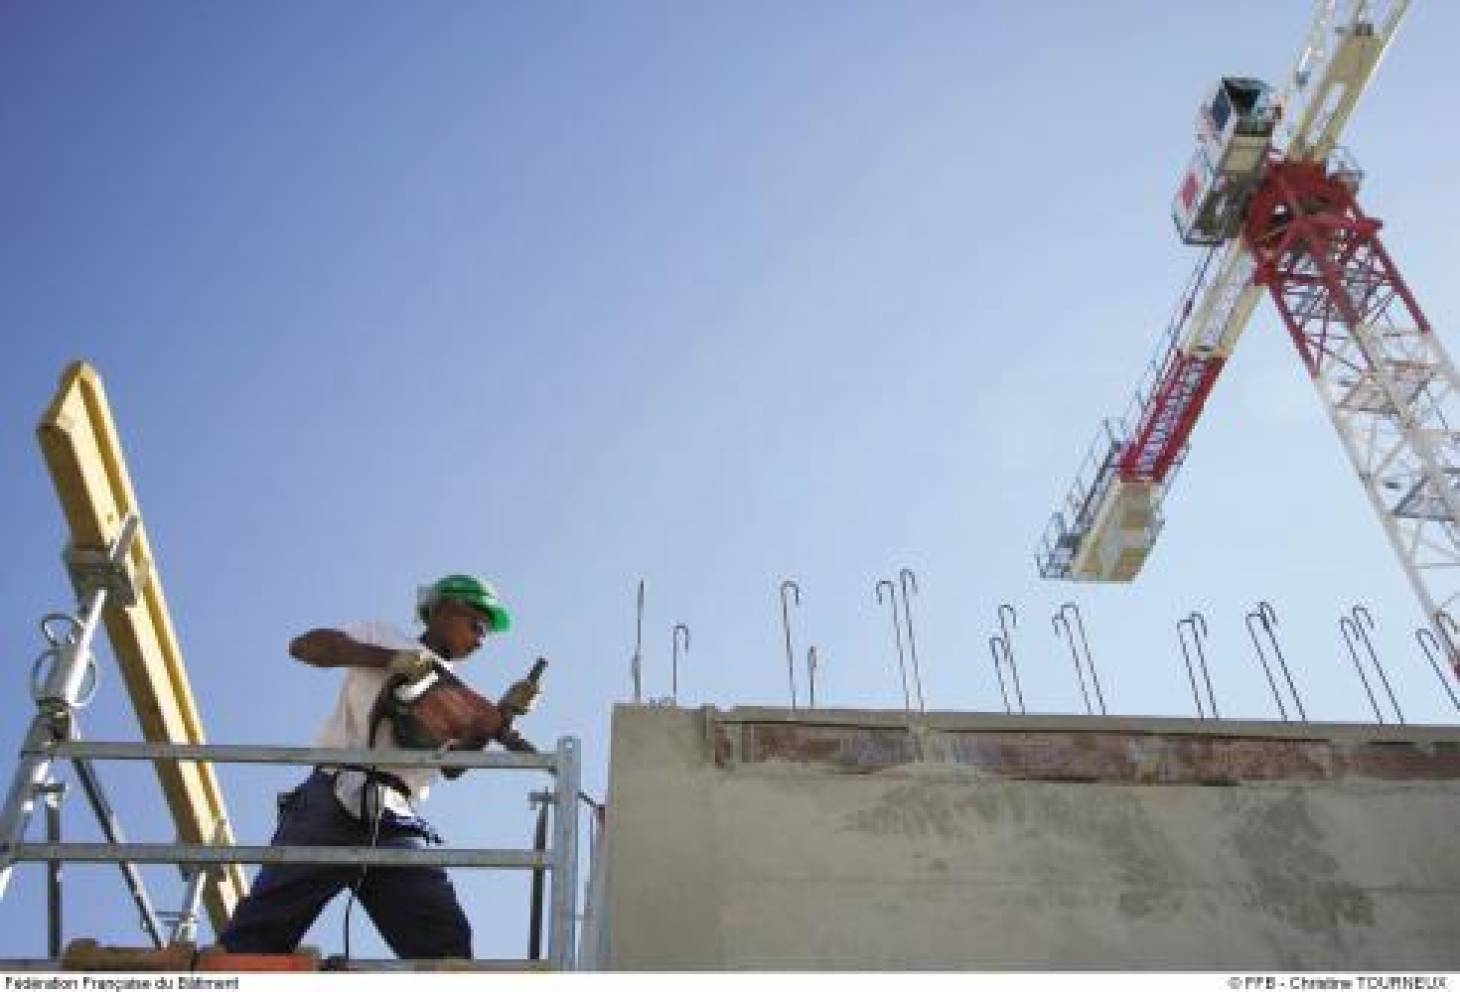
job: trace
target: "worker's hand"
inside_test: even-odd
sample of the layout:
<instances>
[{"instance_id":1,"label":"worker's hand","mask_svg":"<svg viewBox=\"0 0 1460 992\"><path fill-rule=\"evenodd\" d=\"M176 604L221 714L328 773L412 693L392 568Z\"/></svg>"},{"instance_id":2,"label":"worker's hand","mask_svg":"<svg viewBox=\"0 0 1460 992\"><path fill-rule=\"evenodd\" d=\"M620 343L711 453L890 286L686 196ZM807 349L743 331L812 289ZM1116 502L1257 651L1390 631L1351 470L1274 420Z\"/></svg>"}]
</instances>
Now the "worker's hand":
<instances>
[{"instance_id":1,"label":"worker's hand","mask_svg":"<svg viewBox=\"0 0 1460 992\"><path fill-rule=\"evenodd\" d=\"M509 729L500 734L498 739L504 748L509 752L534 754L538 753L536 747L515 730Z\"/></svg>"},{"instance_id":2,"label":"worker's hand","mask_svg":"<svg viewBox=\"0 0 1460 992\"><path fill-rule=\"evenodd\" d=\"M514 716L525 714L531 711L541 690L536 682L530 679L522 679L512 684L498 702L499 708Z\"/></svg>"},{"instance_id":3,"label":"worker's hand","mask_svg":"<svg viewBox=\"0 0 1460 992\"><path fill-rule=\"evenodd\" d=\"M386 667L390 674L404 677L409 682L415 682L430 674L434 668L434 657L425 649L406 649L393 652Z\"/></svg>"}]
</instances>

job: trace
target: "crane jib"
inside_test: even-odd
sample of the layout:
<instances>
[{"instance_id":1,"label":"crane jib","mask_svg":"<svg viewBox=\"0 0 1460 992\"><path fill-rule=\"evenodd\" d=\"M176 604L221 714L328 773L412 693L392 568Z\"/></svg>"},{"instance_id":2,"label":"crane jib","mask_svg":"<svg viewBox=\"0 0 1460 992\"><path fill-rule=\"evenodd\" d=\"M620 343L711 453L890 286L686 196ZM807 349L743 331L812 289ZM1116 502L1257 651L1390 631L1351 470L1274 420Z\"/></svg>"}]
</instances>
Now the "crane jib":
<instances>
[{"instance_id":1,"label":"crane jib","mask_svg":"<svg viewBox=\"0 0 1460 992\"><path fill-rule=\"evenodd\" d=\"M1351 201L1362 175L1338 140L1411 3L1407 0L1316 0L1313 23L1280 89L1248 76L1223 76L1198 108L1195 151L1178 184L1171 212L1181 242L1208 248L1124 413L1104 419L1040 538L1034 559L1044 578L1128 582L1140 572L1165 524L1161 508L1190 449L1188 441L1208 395L1262 295L1271 295L1427 617L1460 669L1460 622L1445 626L1460 605L1460 428L1460 375L1376 235L1380 222L1359 212Z\"/></svg>"},{"instance_id":2,"label":"crane jib","mask_svg":"<svg viewBox=\"0 0 1460 992\"><path fill-rule=\"evenodd\" d=\"M1225 363L1224 357L1218 354L1202 355L1173 350L1157 386L1145 408L1133 437L1122 453L1119 464L1119 476L1126 481L1161 483L1184 447L1205 401Z\"/></svg>"}]
</instances>

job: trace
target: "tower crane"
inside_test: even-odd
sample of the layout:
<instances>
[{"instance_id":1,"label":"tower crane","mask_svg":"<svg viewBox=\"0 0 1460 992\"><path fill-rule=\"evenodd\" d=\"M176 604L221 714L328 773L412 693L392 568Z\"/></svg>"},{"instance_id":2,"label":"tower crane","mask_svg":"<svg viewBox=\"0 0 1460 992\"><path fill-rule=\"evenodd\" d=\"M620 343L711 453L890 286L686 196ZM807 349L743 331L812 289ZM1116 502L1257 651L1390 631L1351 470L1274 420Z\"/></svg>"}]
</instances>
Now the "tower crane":
<instances>
[{"instance_id":1,"label":"tower crane","mask_svg":"<svg viewBox=\"0 0 1460 992\"><path fill-rule=\"evenodd\" d=\"M1181 241L1202 251L1127 411L1104 421L1071 488L1042 536L1035 558L1042 577L1126 583L1137 576L1163 527L1162 504L1188 453L1190 437L1201 410L1264 291L1271 297L1425 615L1460 672L1460 631L1449 614L1460 594L1460 431L1450 427L1460 376L1378 236L1381 222L1362 211L1355 197L1363 175L1337 140L1407 11L1409 0L1318 0L1312 26L1281 92L1256 78L1226 77L1219 81L1197 114L1197 148L1178 185L1171 212Z\"/></svg>"}]
</instances>

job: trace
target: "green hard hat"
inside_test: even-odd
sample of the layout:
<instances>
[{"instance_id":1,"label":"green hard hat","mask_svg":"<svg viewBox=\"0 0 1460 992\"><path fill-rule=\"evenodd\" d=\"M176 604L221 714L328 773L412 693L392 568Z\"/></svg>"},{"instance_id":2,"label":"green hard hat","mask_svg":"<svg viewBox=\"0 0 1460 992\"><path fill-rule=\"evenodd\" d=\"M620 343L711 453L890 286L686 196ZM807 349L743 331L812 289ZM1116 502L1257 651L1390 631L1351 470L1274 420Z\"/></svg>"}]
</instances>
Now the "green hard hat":
<instances>
[{"instance_id":1,"label":"green hard hat","mask_svg":"<svg viewBox=\"0 0 1460 992\"><path fill-rule=\"evenodd\" d=\"M420 591L418 598L417 615L424 624L429 618L430 612L438 603L447 600L463 603L484 613L488 619L489 628L494 632L507 631L510 626L510 614L498 598L494 589L490 583L468 575L454 574L445 577Z\"/></svg>"}]
</instances>

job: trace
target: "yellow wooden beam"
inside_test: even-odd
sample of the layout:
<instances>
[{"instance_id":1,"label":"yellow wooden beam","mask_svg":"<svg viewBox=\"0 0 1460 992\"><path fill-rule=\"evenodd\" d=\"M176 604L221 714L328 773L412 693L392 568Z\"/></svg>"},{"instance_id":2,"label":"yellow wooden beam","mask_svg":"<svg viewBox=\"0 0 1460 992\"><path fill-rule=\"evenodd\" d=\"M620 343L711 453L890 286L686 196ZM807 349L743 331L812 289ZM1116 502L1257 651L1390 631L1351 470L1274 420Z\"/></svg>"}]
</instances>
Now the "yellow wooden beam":
<instances>
[{"instance_id":1,"label":"yellow wooden beam","mask_svg":"<svg viewBox=\"0 0 1460 992\"><path fill-rule=\"evenodd\" d=\"M141 515L98 373L84 362L73 362L64 372L57 393L38 424L37 435L76 548L105 549L116 536L129 512ZM136 605L125 606L111 596L104 612L104 625L146 741L205 744L202 726L143 523L139 527L128 558L139 590ZM212 763L154 762L181 843L233 843L234 839ZM249 885L240 866L231 864L205 888L204 903L215 931L223 926Z\"/></svg>"}]
</instances>

